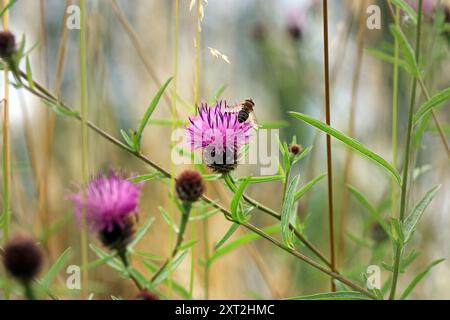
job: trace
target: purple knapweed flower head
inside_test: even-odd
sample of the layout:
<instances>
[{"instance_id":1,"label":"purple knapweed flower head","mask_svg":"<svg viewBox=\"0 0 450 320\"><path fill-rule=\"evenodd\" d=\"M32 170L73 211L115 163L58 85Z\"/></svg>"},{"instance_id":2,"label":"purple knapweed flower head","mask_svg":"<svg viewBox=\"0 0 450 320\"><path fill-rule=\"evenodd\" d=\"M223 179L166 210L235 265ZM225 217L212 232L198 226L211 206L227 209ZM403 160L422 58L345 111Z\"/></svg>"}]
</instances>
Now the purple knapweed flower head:
<instances>
[{"instance_id":1,"label":"purple knapweed flower head","mask_svg":"<svg viewBox=\"0 0 450 320\"><path fill-rule=\"evenodd\" d=\"M238 122L238 112L228 112L226 102L218 101L215 106L210 106L203 104L198 109L198 115L189 117L190 124L187 127L188 138L192 150L199 149L203 149L203 159L208 166L215 171L221 173L226 173L232 170L236 167L242 147L249 143L252 126L249 122Z\"/></svg>"},{"instance_id":2,"label":"purple knapweed flower head","mask_svg":"<svg viewBox=\"0 0 450 320\"><path fill-rule=\"evenodd\" d=\"M131 216L137 214L138 210L138 203L142 184L136 184L126 179L124 174L111 170L107 175L99 174L92 179L85 188L81 190L77 193L73 193L70 197L74 203L76 215L80 222L83 218L83 214L86 214L86 220L90 227L99 234L103 243L111 248L117 248L126 244L133 234L133 228Z\"/></svg>"}]
</instances>

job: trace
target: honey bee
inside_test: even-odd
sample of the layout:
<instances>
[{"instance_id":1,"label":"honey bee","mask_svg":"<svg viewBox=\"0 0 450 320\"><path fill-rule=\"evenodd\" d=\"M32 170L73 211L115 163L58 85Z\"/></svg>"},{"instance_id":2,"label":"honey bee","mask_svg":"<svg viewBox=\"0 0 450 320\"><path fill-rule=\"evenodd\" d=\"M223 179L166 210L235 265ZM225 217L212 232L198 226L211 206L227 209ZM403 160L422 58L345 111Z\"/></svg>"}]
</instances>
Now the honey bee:
<instances>
[{"instance_id":1,"label":"honey bee","mask_svg":"<svg viewBox=\"0 0 450 320\"><path fill-rule=\"evenodd\" d=\"M238 122L241 123L248 121L253 127L253 128L258 130L259 126L257 123L256 118L254 112L255 103L254 102L251 98L249 98L240 103L233 105L231 105L227 106L227 112L234 112L238 113Z\"/></svg>"}]
</instances>

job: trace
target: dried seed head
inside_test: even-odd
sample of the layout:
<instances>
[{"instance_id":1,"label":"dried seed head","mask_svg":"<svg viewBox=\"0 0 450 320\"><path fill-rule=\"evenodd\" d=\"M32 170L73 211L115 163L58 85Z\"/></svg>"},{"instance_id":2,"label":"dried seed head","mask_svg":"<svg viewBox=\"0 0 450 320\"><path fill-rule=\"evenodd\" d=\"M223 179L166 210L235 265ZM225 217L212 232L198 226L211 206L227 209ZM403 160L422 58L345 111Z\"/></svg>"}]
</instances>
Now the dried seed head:
<instances>
[{"instance_id":1,"label":"dried seed head","mask_svg":"<svg viewBox=\"0 0 450 320\"><path fill-rule=\"evenodd\" d=\"M7 243L4 249L3 263L7 271L14 277L24 282L28 282L38 275L43 263L43 254L41 249L31 237L24 235L16 235Z\"/></svg>"},{"instance_id":2,"label":"dried seed head","mask_svg":"<svg viewBox=\"0 0 450 320\"><path fill-rule=\"evenodd\" d=\"M113 250L117 250L119 252L124 252L128 244L132 241L134 233L135 233L134 224L131 217L127 216L123 221L123 225L119 225L118 223L114 223L112 229L104 229L99 231L99 236L102 243L107 247Z\"/></svg>"},{"instance_id":3,"label":"dried seed head","mask_svg":"<svg viewBox=\"0 0 450 320\"><path fill-rule=\"evenodd\" d=\"M14 53L16 52L16 44L15 37L11 32L7 31L1 31L0 34L0 57L6 60L7 59L11 58Z\"/></svg>"},{"instance_id":4,"label":"dried seed head","mask_svg":"<svg viewBox=\"0 0 450 320\"><path fill-rule=\"evenodd\" d=\"M292 144L289 149L292 154L295 155L299 154L303 151L303 147L301 145L297 144Z\"/></svg>"},{"instance_id":5,"label":"dried seed head","mask_svg":"<svg viewBox=\"0 0 450 320\"><path fill-rule=\"evenodd\" d=\"M205 188L202 176L201 177L200 173L194 170L184 170L178 177L176 181L176 191L179 198L181 200L184 202L194 202L198 200L203 194Z\"/></svg>"},{"instance_id":6,"label":"dried seed head","mask_svg":"<svg viewBox=\"0 0 450 320\"><path fill-rule=\"evenodd\" d=\"M158 296L150 291L145 289L145 290L140 291L136 297L135 301L136 300L160 300Z\"/></svg>"}]
</instances>

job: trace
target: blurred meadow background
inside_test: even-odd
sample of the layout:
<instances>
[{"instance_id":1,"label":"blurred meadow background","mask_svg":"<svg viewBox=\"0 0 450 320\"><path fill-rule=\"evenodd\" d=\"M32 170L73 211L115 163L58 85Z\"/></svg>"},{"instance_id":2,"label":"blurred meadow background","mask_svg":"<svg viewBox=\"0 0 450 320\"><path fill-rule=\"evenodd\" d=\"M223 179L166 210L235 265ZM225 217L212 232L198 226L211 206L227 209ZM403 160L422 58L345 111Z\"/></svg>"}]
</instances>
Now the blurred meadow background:
<instances>
[{"instance_id":1,"label":"blurred meadow background","mask_svg":"<svg viewBox=\"0 0 450 320\"><path fill-rule=\"evenodd\" d=\"M298 111L324 121L324 94L322 0L210 0L203 4L204 16L199 30L197 2L190 11L190 0L179 1L179 45L175 48L176 0L87 0L86 5L89 120L121 140L120 129L135 127L159 87L176 72L176 114L178 126L183 126L195 103L213 101L216 95L233 103L252 97L258 121L267 127L279 129L280 138L289 143L294 135L303 147L313 146L311 153L294 168L301 174L301 185L327 171L325 134L288 115L287 111ZM9 100L12 168L11 191L12 231L27 231L37 237L45 251L47 268L70 246L72 255L67 264L81 265L80 230L67 195L82 182L80 123L68 117L58 115L26 90L11 87ZM380 52L393 53L393 38L388 26L393 20L388 1L329 0L329 38L332 126L357 139L391 162L393 158L392 122L393 65L380 57ZM224 236L231 224L219 212L204 220L192 221L187 230L187 239L197 240L186 258L170 276L195 299L277 299L329 291L330 278L260 239L253 239L204 265L215 253L214 245ZM346 148L341 142L332 139L333 157L337 265L342 274L361 282L368 265L380 265L382 282L391 275L382 265L392 262L392 246L376 228L374 219L347 188L348 183L364 193L385 220L391 215L391 177L373 163ZM442 184L440 191L427 210L414 239L414 247L420 254L398 281L402 289L433 260L445 257L409 297L419 299L450 299L450 197L450 175L449 160L434 123L430 120L420 143L413 139L415 178L410 194L409 208L433 185ZM10 29L18 39L25 33L27 47L38 44L29 55L34 78L71 106L80 107L79 30L70 30L65 26L66 7L78 1L50 0L19 0L10 9ZM153 254L152 263L159 265L172 249L175 237L160 208L178 222L179 214L169 198L170 184L158 179L145 182L139 208L139 226L152 217L156 219L136 249ZM450 79L450 31L442 32L442 27L449 16L449 1L436 1L436 10L424 18L421 66L424 70L424 81L431 95L449 86ZM142 138L142 153L164 168L176 174L191 166L171 166L172 98L173 82L160 101ZM324 178L299 201L298 214L305 236L328 257L329 251L327 184ZM150 167L92 132L89 136L89 174L114 168L137 174L153 172ZM133 284L105 264L89 270L90 290L95 299L128 298L134 296ZM411 77L400 68L398 98L398 160L403 158ZM282 204L282 188L279 181L249 185L246 194L279 212ZM206 194L228 207L233 195L219 181L207 181ZM65 289L66 274L63 267L51 287L62 298L80 298L80 291ZM367 29L367 9L373 3L381 9L381 29ZM250 221L261 228L277 224L276 220L255 210ZM450 114L445 106L435 111L449 140ZM184 298L171 284L164 283L159 289L167 298ZM240 165L238 176L259 175L260 165ZM402 26L409 39L415 39L411 21L402 18ZM152 274L138 257L132 263L144 276ZM239 228L228 243L247 236L249 231ZM310 254L307 248L299 246L300 252ZM89 241L101 246L92 234ZM98 258L89 251L90 262ZM420 92L418 103L426 100Z\"/></svg>"}]
</instances>

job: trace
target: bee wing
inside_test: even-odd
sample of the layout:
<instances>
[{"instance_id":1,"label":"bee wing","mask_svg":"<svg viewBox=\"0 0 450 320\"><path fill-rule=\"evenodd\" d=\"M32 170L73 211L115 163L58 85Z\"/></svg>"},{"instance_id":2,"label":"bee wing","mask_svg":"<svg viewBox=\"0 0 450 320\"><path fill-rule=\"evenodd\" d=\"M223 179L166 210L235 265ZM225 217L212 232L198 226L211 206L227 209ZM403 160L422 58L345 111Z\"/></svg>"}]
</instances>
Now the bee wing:
<instances>
[{"instance_id":1,"label":"bee wing","mask_svg":"<svg viewBox=\"0 0 450 320\"><path fill-rule=\"evenodd\" d=\"M249 115L248 121L249 121L255 130L258 130L260 126L259 125L256 118L255 113L256 112L251 112Z\"/></svg>"},{"instance_id":2,"label":"bee wing","mask_svg":"<svg viewBox=\"0 0 450 320\"><path fill-rule=\"evenodd\" d=\"M229 112L238 112L242 109L242 105L240 104L236 104L234 105L227 105L226 107L226 111Z\"/></svg>"}]
</instances>

